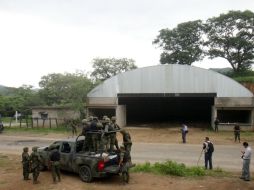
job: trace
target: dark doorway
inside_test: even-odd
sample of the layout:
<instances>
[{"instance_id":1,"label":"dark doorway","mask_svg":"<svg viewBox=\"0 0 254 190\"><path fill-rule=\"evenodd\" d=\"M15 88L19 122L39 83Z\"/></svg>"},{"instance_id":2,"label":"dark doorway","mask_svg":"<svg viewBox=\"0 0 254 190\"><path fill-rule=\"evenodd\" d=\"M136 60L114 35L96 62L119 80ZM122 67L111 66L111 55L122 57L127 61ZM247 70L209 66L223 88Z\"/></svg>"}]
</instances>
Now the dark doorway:
<instances>
[{"instance_id":1,"label":"dark doorway","mask_svg":"<svg viewBox=\"0 0 254 190\"><path fill-rule=\"evenodd\" d=\"M217 116L221 123L251 123L251 110L217 110Z\"/></svg>"},{"instance_id":2,"label":"dark doorway","mask_svg":"<svg viewBox=\"0 0 254 190\"><path fill-rule=\"evenodd\" d=\"M164 93L162 97L156 94L149 97L144 96L140 97L133 97L135 96L130 97L118 96L118 104L126 105L126 114L127 124L135 123L140 122L211 122L211 109L214 104L214 97L208 97L200 95L196 98L194 94L188 96L186 95L177 94L177 97L170 95L165 96Z\"/></svg>"}]
</instances>

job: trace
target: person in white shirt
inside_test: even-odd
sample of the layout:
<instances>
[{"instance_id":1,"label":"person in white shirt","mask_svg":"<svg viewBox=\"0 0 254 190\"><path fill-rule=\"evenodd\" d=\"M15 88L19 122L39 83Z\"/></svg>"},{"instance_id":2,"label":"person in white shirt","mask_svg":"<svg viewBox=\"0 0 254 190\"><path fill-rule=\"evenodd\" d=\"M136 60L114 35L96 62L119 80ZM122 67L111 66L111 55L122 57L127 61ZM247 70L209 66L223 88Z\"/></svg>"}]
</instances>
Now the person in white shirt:
<instances>
[{"instance_id":1,"label":"person in white shirt","mask_svg":"<svg viewBox=\"0 0 254 190\"><path fill-rule=\"evenodd\" d=\"M245 143L244 141L243 145L245 149L246 150L242 151L243 166L242 167L242 176L240 178L246 181L250 181L250 170L249 166L250 168L251 152L252 152L251 148L246 141Z\"/></svg>"},{"instance_id":2,"label":"person in white shirt","mask_svg":"<svg viewBox=\"0 0 254 190\"><path fill-rule=\"evenodd\" d=\"M183 124L182 125L181 131L182 135L182 139L183 143L186 143L186 134L188 133L188 129L187 125Z\"/></svg>"}]
</instances>

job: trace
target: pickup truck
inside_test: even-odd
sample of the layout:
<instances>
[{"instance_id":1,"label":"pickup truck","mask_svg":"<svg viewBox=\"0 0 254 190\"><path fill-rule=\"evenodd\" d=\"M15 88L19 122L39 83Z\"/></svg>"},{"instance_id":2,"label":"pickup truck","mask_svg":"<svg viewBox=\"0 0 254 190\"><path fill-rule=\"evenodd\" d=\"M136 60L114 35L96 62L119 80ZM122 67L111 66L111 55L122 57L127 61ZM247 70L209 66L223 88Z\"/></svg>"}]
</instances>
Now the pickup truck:
<instances>
[{"instance_id":1,"label":"pickup truck","mask_svg":"<svg viewBox=\"0 0 254 190\"><path fill-rule=\"evenodd\" d=\"M84 136L79 136L76 138L72 138L63 140L59 140L52 143L58 147L60 154L60 169L76 173L78 173L82 181L87 182L91 182L95 178L105 177L110 175L119 174L121 171L118 164L119 160L117 153L110 153L112 154L104 153L99 153L84 151L82 149L84 142ZM42 147L38 149L38 151L42 159L42 168L46 169L49 168L49 162L50 146L46 147Z\"/></svg>"}]
</instances>

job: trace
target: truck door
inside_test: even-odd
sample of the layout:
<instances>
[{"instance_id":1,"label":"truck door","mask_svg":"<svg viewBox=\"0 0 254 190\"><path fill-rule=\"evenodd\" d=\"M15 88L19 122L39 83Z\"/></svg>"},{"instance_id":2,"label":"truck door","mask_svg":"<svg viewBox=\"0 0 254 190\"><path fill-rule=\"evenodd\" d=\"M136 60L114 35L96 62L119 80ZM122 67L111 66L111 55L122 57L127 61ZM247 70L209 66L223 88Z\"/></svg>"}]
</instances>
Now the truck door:
<instances>
[{"instance_id":1,"label":"truck door","mask_svg":"<svg viewBox=\"0 0 254 190\"><path fill-rule=\"evenodd\" d=\"M72 166L71 168L72 160L72 155L73 150L72 150L73 148L72 143L68 142L62 142L62 145L60 151L60 163L61 169L65 170L72 171Z\"/></svg>"}]
</instances>

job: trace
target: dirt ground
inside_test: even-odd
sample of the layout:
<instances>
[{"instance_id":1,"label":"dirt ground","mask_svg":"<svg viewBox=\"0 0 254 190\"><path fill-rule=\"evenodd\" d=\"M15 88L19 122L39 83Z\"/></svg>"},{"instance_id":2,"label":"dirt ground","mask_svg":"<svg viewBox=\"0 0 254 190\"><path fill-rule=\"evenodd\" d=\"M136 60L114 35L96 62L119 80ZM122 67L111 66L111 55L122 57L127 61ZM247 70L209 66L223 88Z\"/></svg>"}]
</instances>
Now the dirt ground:
<instances>
[{"instance_id":1,"label":"dirt ground","mask_svg":"<svg viewBox=\"0 0 254 190\"><path fill-rule=\"evenodd\" d=\"M27 181L22 181L22 175L21 160L20 156L9 154L0 154L0 190L45 190L67 190L72 189L79 190L83 189L90 190L96 189L101 190L123 189L130 190L168 189L185 190L199 190L197 189L206 190L224 190L228 189L235 190L254 190L254 180L246 182L239 179L240 172L236 172L228 177L200 177L196 178L190 177L186 178L182 177L162 176L144 173L131 173L130 183L126 185L122 184L120 176L116 176L109 178L96 180L93 182L88 184L81 181L78 175L64 172L62 175L62 182L55 184L52 183L51 173L49 171L41 172L39 178L40 184L33 185L31 180ZM131 134L133 142L173 143L181 143L181 139L180 128L175 127L170 129L165 127L149 128L144 127L140 128L126 128ZM233 144L233 132L223 132L215 133L211 131L194 127L189 129L189 132L187 136L187 143L191 143L195 144L202 143L205 136L209 136L217 144ZM16 135L34 136L36 135L50 138L64 138L71 134L36 134L20 133ZM242 141L254 142L253 133L242 134Z\"/></svg>"}]
</instances>

